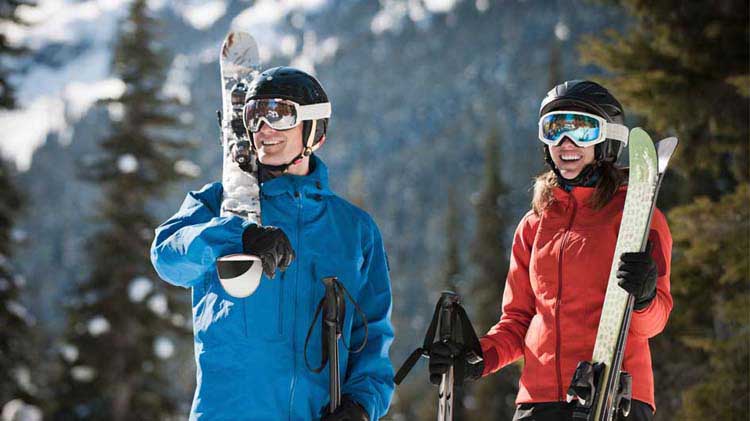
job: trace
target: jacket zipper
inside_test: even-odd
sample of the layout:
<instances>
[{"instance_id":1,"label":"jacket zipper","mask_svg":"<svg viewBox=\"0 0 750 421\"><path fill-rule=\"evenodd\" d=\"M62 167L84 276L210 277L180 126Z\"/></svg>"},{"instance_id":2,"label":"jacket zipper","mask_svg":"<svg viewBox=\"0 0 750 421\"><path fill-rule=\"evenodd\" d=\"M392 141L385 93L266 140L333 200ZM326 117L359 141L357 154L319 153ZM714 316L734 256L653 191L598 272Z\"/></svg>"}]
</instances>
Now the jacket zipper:
<instances>
[{"instance_id":1,"label":"jacket zipper","mask_svg":"<svg viewBox=\"0 0 750 421\"><path fill-rule=\"evenodd\" d=\"M294 327L291 332L292 338L292 344L293 352L295 357L292 359L293 363L292 379L290 389L289 416L289 421L292 421L292 411L294 399L294 395L297 377L296 375L297 357L298 354L296 348L296 330ZM302 209L302 201L301 194L296 186L295 188L294 195L294 199L296 203L298 212L297 223L295 251L296 256L295 259L299 259L300 255L301 231L302 225L301 221ZM297 317L296 293L299 280L300 266L298 263L295 278L293 292L293 317L292 326L296 327Z\"/></svg>"},{"instance_id":2,"label":"jacket zipper","mask_svg":"<svg viewBox=\"0 0 750 421\"><path fill-rule=\"evenodd\" d=\"M556 372L558 384L558 401L563 401L563 390L561 368L561 341L560 314L560 310L562 299L562 291L563 281L562 277L563 271L563 257L565 246L577 212L577 203L572 194L570 196L573 202L573 211L567 228L563 237L560 249L558 263L558 286L557 297L555 305L556 341L556 352L555 356L556 366Z\"/></svg>"}]
</instances>

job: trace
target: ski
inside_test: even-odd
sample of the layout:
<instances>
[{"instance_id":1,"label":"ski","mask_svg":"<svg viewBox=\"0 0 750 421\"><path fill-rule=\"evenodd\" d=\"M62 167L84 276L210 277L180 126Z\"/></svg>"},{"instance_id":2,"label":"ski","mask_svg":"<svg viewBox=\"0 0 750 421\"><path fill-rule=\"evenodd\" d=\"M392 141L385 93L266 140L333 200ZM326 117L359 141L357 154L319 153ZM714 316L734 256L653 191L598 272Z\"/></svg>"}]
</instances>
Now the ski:
<instances>
[{"instance_id":1,"label":"ski","mask_svg":"<svg viewBox=\"0 0 750 421\"><path fill-rule=\"evenodd\" d=\"M260 63L257 44L253 37L246 32L232 31L224 38L219 57L222 93L222 107L219 113L223 159L222 175L223 193L220 216L237 215L257 224L261 224L260 192L257 169L257 161L243 122L243 113L245 94L250 83L260 70ZM220 257L217 261L217 269L222 286L228 294L237 297L244 297L253 293L259 284L262 271L262 266L258 257L241 254Z\"/></svg>"},{"instance_id":2,"label":"ski","mask_svg":"<svg viewBox=\"0 0 750 421\"><path fill-rule=\"evenodd\" d=\"M652 218L659 189L670 158L678 143L678 139L674 137L664 139L655 145L647 133L640 128L633 128L629 135L628 146L630 163L626 198L597 334L592 360L579 363L567 394L567 401L578 400L574 418L592 421L612 421L620 410L625 416L629 412L631 396L631 378L629 373L620 372L635 298L618 286L617 270L621 253L645 251Z\"/></svg>"}]
</instances>

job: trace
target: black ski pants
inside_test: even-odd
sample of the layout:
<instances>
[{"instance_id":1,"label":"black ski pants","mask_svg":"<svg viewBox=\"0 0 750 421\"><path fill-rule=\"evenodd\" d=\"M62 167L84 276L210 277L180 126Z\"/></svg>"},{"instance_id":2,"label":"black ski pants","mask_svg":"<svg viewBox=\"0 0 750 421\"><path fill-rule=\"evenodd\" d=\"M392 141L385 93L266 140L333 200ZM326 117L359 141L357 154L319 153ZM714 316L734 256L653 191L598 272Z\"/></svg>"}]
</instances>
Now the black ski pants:
<instances>
[{"instance_id":1,"label":"black ski pants","mask_svg":"<svg viewBox=\"0 0 750 421\"><path fill-rule=\"evenodd\" d=\"M512 421L572 421L573 410L575 407L575 402L571 403L559 402L550 402L546 403L522 404L518 406ZM631 409L628 417L624 418L621 415L617 417L617 421L651 421L653 418L653 412L649 404L634 399L631 403Z\"/></svg>"}]
</instances>

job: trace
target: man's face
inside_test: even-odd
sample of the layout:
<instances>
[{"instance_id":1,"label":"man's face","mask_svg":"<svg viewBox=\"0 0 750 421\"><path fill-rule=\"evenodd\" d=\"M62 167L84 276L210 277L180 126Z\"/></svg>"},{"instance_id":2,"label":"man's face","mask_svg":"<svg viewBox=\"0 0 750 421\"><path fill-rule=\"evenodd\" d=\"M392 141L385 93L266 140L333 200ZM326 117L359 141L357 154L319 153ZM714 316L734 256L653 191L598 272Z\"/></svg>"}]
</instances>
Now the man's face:
<instances>
[{"instance_id":1,"label":"man's face","mask_svg":"<svg viewBox=\"0 0 750 421\"><path fill-rule=\"evenodd\" d=\"M263 123L259 131L253 134L254 143L255 147L258 152L258 158L262 164L269 165L282 165L287 163L296 157L302 150L302 134L303 124L300 124L294 128L282 131L275 130L267 124Z\"/></svg>"},{"instance_id":2,"label":"man's face","mask_svg":"<svg viewBox=\"0 0 750 421\"><path fill-rule=\"evenodd\" d=\"M554 146L549 146L550 155L555 165L558 169L563 178L570 180L579 175L586 165L593 163L595 158L595 145L584 147L579 147L566 137L565 137L560 145Z\"/></svg>"}]
</instances>

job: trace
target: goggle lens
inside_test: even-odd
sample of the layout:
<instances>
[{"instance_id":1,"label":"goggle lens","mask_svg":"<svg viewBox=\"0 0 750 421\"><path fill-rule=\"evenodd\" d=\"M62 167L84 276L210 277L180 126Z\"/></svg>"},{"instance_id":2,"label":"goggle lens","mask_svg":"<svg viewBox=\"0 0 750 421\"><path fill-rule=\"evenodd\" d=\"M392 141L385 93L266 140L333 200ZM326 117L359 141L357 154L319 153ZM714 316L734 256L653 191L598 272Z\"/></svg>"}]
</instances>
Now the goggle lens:
<instances>
[{"instance_id":1,"label":"goggle lens","mask_svg":"<svg viewBox=\"0 0 750 421\"><path fill-rule=\"evenodd\" d=\"M593 117L575 113L562 113L558 114L548 114L543 117L541 123L541 135L547 141L554 144L558 144L564 137L568 137L580 146L587 144L594 144L601 140L602 134L600 121Z\"/></svg>"},{"instance_id":2,"label":"goggle lens","mask_svg":"<svg viewBox=\"0 0 750 421\"><path fill-rule=\"evenodd\" d=\"M259 131L262 122L266 122L270 127L276 130L285 130L293 128L297 125L297 109L294 103L285 100L271 99L258 99L249 101L245 104L244 113L244 118L245 124L249 131L254 133Z\"/></svg>"}]
</instances>

